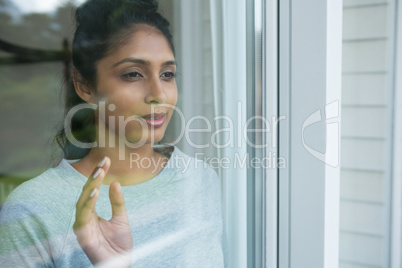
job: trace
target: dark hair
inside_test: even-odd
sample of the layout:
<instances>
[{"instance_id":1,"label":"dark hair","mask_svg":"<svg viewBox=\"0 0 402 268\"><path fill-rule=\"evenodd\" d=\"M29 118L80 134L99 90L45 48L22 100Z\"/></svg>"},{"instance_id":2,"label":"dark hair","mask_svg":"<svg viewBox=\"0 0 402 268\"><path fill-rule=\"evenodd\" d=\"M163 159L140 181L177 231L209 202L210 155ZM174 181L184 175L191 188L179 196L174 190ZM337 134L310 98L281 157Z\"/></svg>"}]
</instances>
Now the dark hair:
<instances>
[{"instance_id":1,"label":"dark hair","mask_svg":"<svg viewBox=\"0 0 402 268\"><path fill-rule=\"evenodd\" d=\"M160 31L167 40L174 55L174 48L171 34L169 28L169 23L158 11L158 4L156 0L89 0L76 9L75 15L76 28L72 45L72 60L74 67L84 81L80 81L96 89L96 64L103 58L127 42L134 32L145 27L156 29ZM95 124L95 115L93 109L84 109L74 115L71 124L71 132L74 138L82 142L89 143L94 142L96 133ZM80 148L72 144L69 140L63 125L60 129L55 137L57 144L63 149L64 158L69 159L76 159L81 158L88 154L91 149ZM86 102L76 94L71 74L69 80L65 82L66 88L65 117L72 107Z\"/></svg>"}]
</instances>

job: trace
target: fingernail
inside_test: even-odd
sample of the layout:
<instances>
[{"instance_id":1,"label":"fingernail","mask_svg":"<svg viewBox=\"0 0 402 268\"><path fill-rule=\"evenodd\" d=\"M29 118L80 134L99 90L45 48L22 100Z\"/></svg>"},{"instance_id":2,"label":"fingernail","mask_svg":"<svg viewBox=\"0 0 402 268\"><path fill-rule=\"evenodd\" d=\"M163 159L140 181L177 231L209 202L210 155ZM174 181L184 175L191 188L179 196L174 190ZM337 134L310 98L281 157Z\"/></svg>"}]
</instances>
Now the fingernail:
<instances>
[{"instance_id":1,"label":"fingernail","mask_svg":"<svg viewBox=\"0 0 402 268\"><path fill-rule=\"evenodd\" d=\"M99 175L101 173L101 169L99 167L98 169L93 176L93 179L96 179Z\"/></svg>"},{"instance_id":2,"label":"fingernail","mask_svg":"<svg viewBox=\"0 0 402 268\"><path fill-rule=\"evenodd\" d=\"M106 157L104 157L98 165L98 167L103 167L106 162Z\"/></svg>"},{"instance_id":3,"label":"fingernail","mask_svg":"<svg viewBox=\"0 0 402 268\"><path fill-rule=\"evenodd\" d=\"M95 188L90 195L90 198L92 198L95 194L97 190L96 188Z\"/></svg>"}]
</instances>

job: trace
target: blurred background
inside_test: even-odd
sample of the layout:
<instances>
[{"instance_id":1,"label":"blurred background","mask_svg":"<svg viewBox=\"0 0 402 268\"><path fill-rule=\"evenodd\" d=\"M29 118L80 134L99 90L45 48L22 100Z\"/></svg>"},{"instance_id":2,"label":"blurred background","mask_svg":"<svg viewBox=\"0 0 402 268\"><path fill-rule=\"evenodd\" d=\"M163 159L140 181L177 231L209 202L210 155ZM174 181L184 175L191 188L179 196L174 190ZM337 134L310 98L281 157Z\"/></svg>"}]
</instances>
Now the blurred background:
<instances>
[{"instance_id":1,"label":"blurred background","mask_svg":"<svg viewBox=\"0 0 402 268\"><path fill-rule=\"evenodd\" d=\"M73 28L72 21L72 10L78 2L60 1L22 1L0 0L0 39L2 43L0 51L0 116L2 124L0 129L1 137L0 146L3 152L0 163L1 185L0 200L3 202L9 191L24 180L35 177L55 163L51 160L60 156L59 149L53 150L52 140L62 119L64 94L62 84L65 78L65 72L69 70L68 62L63 60L64 43L71 38ZM35 56L35 52L30 50L40 50L39 56Z\"/></svg>"},{"instance_id":2,"label":"blurred background","mask_svg":"<svg viewBox=\"0 0 402 268\"><path fill-rule=\"evenodd\" d=\"M341 150L341 172L339 248L339 268L391 268L391 259L401 255L393 246L399 237L395 237L395 228L402 228L394 225L402 219L395 220L396 207L402 208L402 203L396 203L394 187L396 183L395 165L393 155L400 149L394 146L396 59L397 21L397 0L343 0L343 44ZM0 204L4 202L9 192L22 182L38 175L51 166L57 164L55 160L61 157L61 150L52 144L52 140L63 119L64 95L62 82L71 71L68 52L74 27L72 22L74 8L84 0L29 0L0 0L0 146L2 153L0 164ZM211 24L211 10L210 1L204 0L192 1L160 0L160 8L171 23L179 66L178 74L179 96L178 105L188 118L201 114L211 119L219 112L215 103L217 94L214 84L212 43L213 29L220 26ZM201 151L207 156L218 156L218 151L212 147L197 150L182 140L178 146L191 156ZM164 141L171 143L180 132L179 118L173 118ZM211 140L210 134L194 133L192 139L203 145ZM196 122L191 128L205 128L202 122ZM194 19L188 25L180 21L190 17Z\"/></svg>"}]
</instances>

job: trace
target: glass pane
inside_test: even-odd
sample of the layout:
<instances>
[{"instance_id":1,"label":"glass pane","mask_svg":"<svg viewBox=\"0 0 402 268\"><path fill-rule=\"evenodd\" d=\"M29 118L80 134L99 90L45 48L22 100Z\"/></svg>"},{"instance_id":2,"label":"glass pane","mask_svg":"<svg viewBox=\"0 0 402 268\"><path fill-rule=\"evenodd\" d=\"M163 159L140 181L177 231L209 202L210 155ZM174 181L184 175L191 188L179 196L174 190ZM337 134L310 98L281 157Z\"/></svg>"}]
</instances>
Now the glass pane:
<instances>
[{"instance_id":1,"label":"glass pane","mask_svg":"<svg viewBox=\"0 0 402 268\"><path fill-rule=\"evenodd\" d=\"M136 225L137 244L134 255L140 265L142 260L151 260L154 253L159 256L154 258L161 262L165 261L187 263L194 263L199 260L220 265L209 265L214 267L223 266L222 233L221 181L218 175L219 167L210 163L211 157L217 157L217 148L211 145L211 138L216 129L213 118L216 116L212 68L212 51L210 2L202 0L191 3L174 0L164 0L159 3L160 12L170 23L176 49L178 94L177 107L180 113L184 114L184 124L197 117L206 118L211 126L210 132L201 131L182 137L177 147L193 159L191 163L180 163L190 170L197 168L194 158L204 161L213 168L207 168L198 162L198 171L184 180L179 173L174 178L193 182L188 189L177 188L164 196L162 188L155 188L150 200L136 199L131 194L128 198L127 208L141 206L141 212L150 218L139 217L129 223ZM0 165L0 209L10 192L23 182L31 179L51 168L63 163L74 164L63 160L62 152L53 139L64 122L64 110L67 86L62 81L71 80L73 72L69 54L74 30L73 19L74 9L85 0L75 1L46 1L0 0L0 100L1 136L0 145L5 156ZM72 199L56 213L46 205L40 217L40 224L26 227L44 229L44 239L52 245L57 244L57 237L48 237L47 231L52 232L47 226L48 222L65 216L64 212L74 206L78 200ZM174 114L160 143L173 143L183 131L179 114ZM95 212L104 218L111 215L110 202L105 207L98 199ZM19 225L15 217L10 224L0 216L0 234ZM72 247L77 245L71 225L61 230L57 229L58 235L72 238ZM206 129L201 119L185 127L193 129ZM18 206L24 203L29 196L25 195L18 200L10 199L11 204ZM65 257L74 262L74 250L56 260L61 260ZM69 188L54 196L55 200L60 201L62 194L66 194ZM71 168L75 175L70 177L86 179L91 173L83 177ZM151 178L138 186L153 186ZM48 179L49 191L55 186ZM21 215L36 219L37 215L26 215ZM178 184L173 178L170 187ZM101 185L99 192L110 185ZM72 209L69 217L79 211ZM163 228L176 229L170 233ZM83 253L78 249L78 260ZM199 244L207 251L199 250ZM38 257L45 257L39 254L31 254ZM23 229L18 235L26 234ZM201 147L193 145L210 144ZM0 260L5 252L0 252ZM34 229L31 234L38 235Z\"/></svg>"},{"instance_id":2,"label":"glass pane","mask_svg":"<svg viewBox=\"0 0 402 268\"><path fill-rule=\"evenodd\" d=\"M54 55L43 55L43 53L63 53L65 40L70 39L72 31L71 14L77 2L67 1L21 1L0 0L0 38L2 42L0 71L0 115L2 124L0 146L4 152L3 160L0 164L1 184L0 202L4 201L8 193L17 185L23 181L36 176L54 164L53 160L59 156L61 152L57 146L52 146L52 140L62 119L64 101L64 97L62 82L65 77L65 72L70 70L70 66ZM42 54L35 56L36 52L31 50L40 50Z\"/></svg>"}]
</instances>

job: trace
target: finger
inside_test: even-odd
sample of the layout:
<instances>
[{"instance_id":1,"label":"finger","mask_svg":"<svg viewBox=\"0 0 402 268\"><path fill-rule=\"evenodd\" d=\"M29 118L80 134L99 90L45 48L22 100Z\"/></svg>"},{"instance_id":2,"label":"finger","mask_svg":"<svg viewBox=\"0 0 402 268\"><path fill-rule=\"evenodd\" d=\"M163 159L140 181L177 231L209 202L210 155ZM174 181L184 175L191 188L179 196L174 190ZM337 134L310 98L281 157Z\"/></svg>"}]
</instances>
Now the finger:
<instances>
[{"instance_id":1,"label":"finger","mask_svg":"<svg viewBox=\"0 0 402 268\"><path fill-rule=\"evenodd\" d=\"M96 211L95 210L95 206L99 196L99 190L95 188L88 198L81 207L79 212L76 217L76 219L79 223L79 225L84 225L89 223L92 217L97 217Z\"/></svg>"},{"instance_id":2,"label":"finger","mask_svg":"<svg viewBox=\"0 0 402 268\"><path fill-rule=\"evenodd\" d=\"M126 211L123 194L122 195L120 183L116 181L115 181L111 183L109 190L109 196L112 208L112 219L117 216L117 217L122 216L127 216Z\"/></svg>"},{"instance_id":3,"label":"finger","mask_svg":"<svg viewBox=\"0 0 402 268\"><path fill-rule=\"evenodd\" d=\"M91 197L94 193L95 189L99 189L105 176L105 173L102 168L98 168L98 172L94 178L89 178L87 184L88 182L88 185L83 187L82 193L81 194L78 200L76 206L78 212Z\"/></svg>"},{"instance_id":4,"label":"finger","mask_svg":"<svg viewBox=\"0 0 402 268\"><path fill-rule=\"evenodd\" d=\"M99 188L110 166L110 160L108 157L104 157L93 171L91 175L89 176L87 181L83 188L80 198L77 203L77 206L82 206L83 202L84 204L88 198L94 190L96 188L100 189Z\"/></svg>"},{"instance_id":5,"label":"finger","mask_svg":"<svg viewBox=\"0 0 402 268\"><path fill-rule=\"evenodd\" d=\"M84 189L88 188L94 180L98 179L99 175L100 175L99 172L103 169L106 174L111 164L110 162L110 158L109 158L105 156L98 164L93 170L86 183L84 186Z\"/></svg>"},{"instance_id":6,"label":"finger","mask_svg":"<svg viewBox=\"0 0 402 268\"><path fill-rule=\"evenodd\" d=\"M81 222L82 220L84 224L87 223L90 218L92 213L95 212L95 206L99 193L99 189L106 174L110 166L110 158L105 157L95 169L91 176L89 177L85 186L84 187L76 206L76 219L82 217Z\"/></svg>"}]
</instances>

